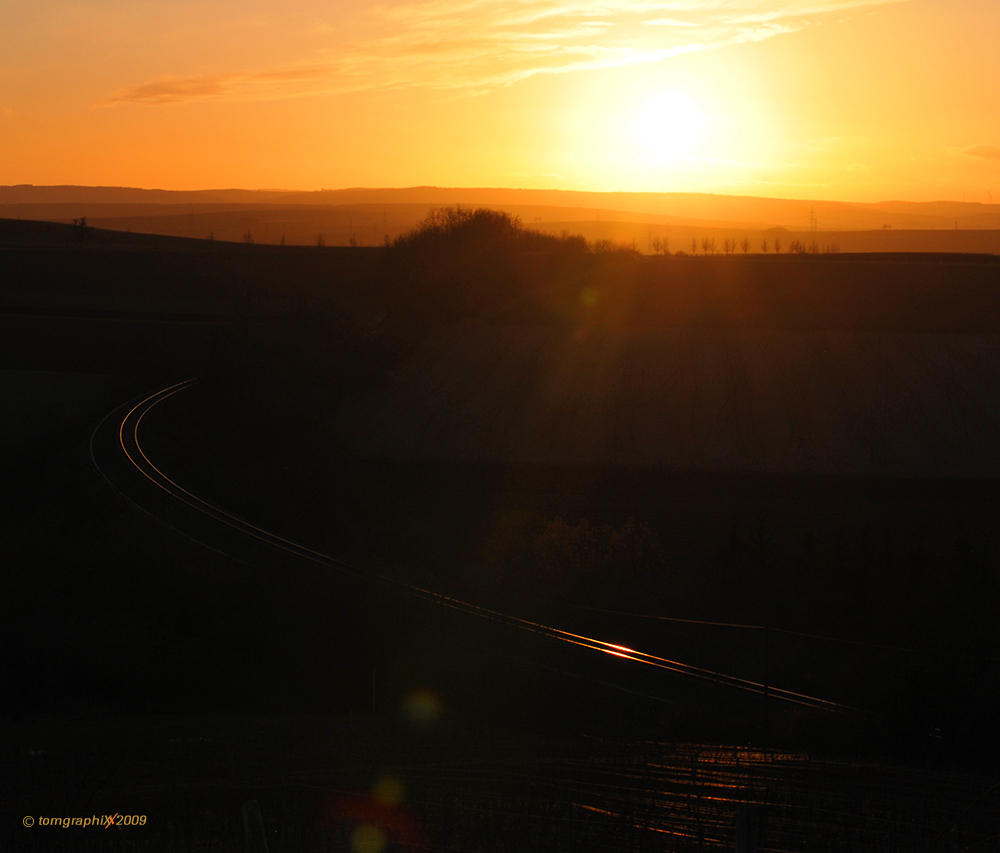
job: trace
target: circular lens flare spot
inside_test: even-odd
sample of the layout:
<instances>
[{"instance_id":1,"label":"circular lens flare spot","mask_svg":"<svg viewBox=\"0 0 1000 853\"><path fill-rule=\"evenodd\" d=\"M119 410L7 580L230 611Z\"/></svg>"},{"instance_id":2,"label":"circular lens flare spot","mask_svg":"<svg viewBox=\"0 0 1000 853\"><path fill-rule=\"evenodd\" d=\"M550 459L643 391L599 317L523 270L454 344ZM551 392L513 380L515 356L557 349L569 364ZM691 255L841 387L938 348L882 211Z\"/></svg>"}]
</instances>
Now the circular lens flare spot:
<instances>
[{"instance_id":1,"label":"circular lens flare spot","mask_svg":"<svg viewBox=\"0 0 1000 853\"><path fill-rule=\"evenodd\" d=\"M350 844L352 853L382 853L386 846L386 837L383 831L376 826L362 825L357 827L351 835Z\"/></svg>"},{"instance_id":2,"label":"circular lens flare spot","mask_svg":"<svg viewBox=\"0 0 1000 853\"><path fill-rule=\"evenodd\" d=\"M639 110L634 123L634 134L639 143L652 154L664 157L670 157L686 154L693 150L702 137L706 123L705 117L690 97L681 92L663 92L649 99Z\"/></svg>"},{"instance_id":3,"label":"circular lens flare spot","mask_svg":"<svg viewBox=\"0 0 1000 853\"><path fill-rule=\"evenodd\" d=\"M404 701L404 707L407 717L412 721L420 725L428 726L436 722L441 713L441 704L440 699L434 691L426 688L421 688L410 691Z\"/></svg>"},{"instance_id":4,"label":"circular lens flare spot","mask_svg":"<svg viewBox=\"0 0 1000 853\"><path fill-rule=\"evenodd\" d=\"M373 788L373 797L377 802L390 807L395 807L403 800L404 790L402 783L396 778L392 776L382 776L375 784Z\"/></svg>"}]
</instances>

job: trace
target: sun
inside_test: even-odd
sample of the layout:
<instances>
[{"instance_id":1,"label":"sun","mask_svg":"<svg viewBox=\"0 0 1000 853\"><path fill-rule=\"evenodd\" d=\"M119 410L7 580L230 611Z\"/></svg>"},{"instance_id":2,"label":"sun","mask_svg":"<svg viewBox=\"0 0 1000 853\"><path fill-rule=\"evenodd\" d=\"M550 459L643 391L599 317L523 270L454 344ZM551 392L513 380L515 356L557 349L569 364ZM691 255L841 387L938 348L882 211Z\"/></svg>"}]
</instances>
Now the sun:
<instances>
[{"instance_id":1,"label":"sun","mask_svg":"<svg viewBox=\"0 0 1000 853\"><path fill-rule=\"evenodd\" d=\"M705 116L691 98L683 92L670 91L659 93L643 103L636 113L633 126L634 137L642 147L651 154L660 158L669 158L681 156L691 153L702 138L706 123Z\"/></svg>"}]
</instances>

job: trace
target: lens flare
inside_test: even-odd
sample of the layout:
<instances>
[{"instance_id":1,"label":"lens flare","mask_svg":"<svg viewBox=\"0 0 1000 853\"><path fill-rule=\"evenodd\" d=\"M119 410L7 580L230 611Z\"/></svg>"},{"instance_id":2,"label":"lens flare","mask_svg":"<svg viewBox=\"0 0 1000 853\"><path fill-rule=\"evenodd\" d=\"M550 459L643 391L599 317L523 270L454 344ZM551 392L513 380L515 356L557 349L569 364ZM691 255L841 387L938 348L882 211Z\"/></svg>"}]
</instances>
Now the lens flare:
<instances>
[{"instance_id":1,"label":"lens flare","mask_svg":"<svg viewBox=\"0 0 1000 853\"><path fill-rule=\"evenodd\" d=\"M352 853L382 853L386 846L386 834L376 826L362 825L353 830L350 841Z\"/></svg>"},{"instance_id":2,"label":"lens flare","mask_svg":"<svg viewBox=\"0 0 1000 853\"><path fill-rule=\"evenodd\" d=\"M419 725L428 726L436 722L441 713L441 700L435 692L427 688L418 688L408 693L404 701L404 709L408 718Z\"/></svg>"},{"instance_id":3,"label":"lens flare","mask_svg":"<svg viewBox=\"0 0 1000 853\"><path fill-rule=\"evenodd\" d=\"M393 807L397 806L403 800L404 790L402 783L396 778L392 776L383 776L377 781L373 787L373 798L382 805Z\"/></svg>"}]
</instances>

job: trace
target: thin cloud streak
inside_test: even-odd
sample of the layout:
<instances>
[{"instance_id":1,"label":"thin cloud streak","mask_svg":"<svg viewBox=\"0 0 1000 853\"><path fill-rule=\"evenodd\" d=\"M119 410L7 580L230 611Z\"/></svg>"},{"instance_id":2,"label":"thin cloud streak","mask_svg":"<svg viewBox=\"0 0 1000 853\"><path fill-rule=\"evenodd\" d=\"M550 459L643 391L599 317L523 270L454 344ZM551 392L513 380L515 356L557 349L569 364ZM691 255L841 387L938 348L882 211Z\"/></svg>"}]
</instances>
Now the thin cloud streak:
<instances>
[{"instance_id":1,"label":"thin cloud streak","mask_svg":"<svg viewBox=\"0 0 1000 853\"><path fill-rule=\"evenodd\" d=\"M995 160L1000 160L1000 147L987 145L978 145L957 150L961 153L974 157Z\"/></svg>"},{"instance_id":2,"label":"thin cloud streak","mask_svg":"<svg viewBox=\"0 0 1000 853\"><path fill-rule=\"evenodd\" d=\"M803 29L823 15L863 5L871 6L908 0L636 0L431 0L427 2L373 11L387 35L330 49L311 61L268 69L181 77L166 76L122 89L97 104L104 107L124 104L169 105L205 99L258 100L361 91L422 88L461 97L492 91L535 76L659 62L674 56L748 42L756 42ZM659 16L688 13L692 21Z\"/></svg>"},{"instance_id":3,"label":"thin cloud streak","mask_svg":"<svg viewBox=\"0 0 1000 853\"><path fill-rule=\"evenodd\" d=\"M910 0L860 0L818 0L818 2L804 2L804 0L786 0L786 2L757 3L753 2L726 4L735 9L741 6L749 7L743 14L726 16L725 21L732 24L753 23L761 23L788 18L813 18L866 6L885 5L910 2Z\"/></svg>"}]
</instances>

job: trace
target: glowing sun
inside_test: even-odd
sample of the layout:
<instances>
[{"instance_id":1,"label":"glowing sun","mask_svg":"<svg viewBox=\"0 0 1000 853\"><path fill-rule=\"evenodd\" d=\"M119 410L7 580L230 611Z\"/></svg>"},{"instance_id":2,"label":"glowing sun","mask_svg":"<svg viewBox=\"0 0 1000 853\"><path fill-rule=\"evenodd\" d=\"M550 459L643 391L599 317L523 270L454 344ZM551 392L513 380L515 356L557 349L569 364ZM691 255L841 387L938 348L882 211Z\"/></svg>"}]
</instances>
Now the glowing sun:
<instances>
[{"instance_id":1,"label":"glowing sun","mask_svg":"<svg viewBox=\"0 0 1000 853\"><path fill-rule=\"evenodd\" d=\"M690 153L702 137L706 122L705 116L688 96L681 92L670 91L657 94L645 102L639 109L635 117L633 129L635 138L649 152L660 157L674 157Z\"/></svg>"}]
</instances>

